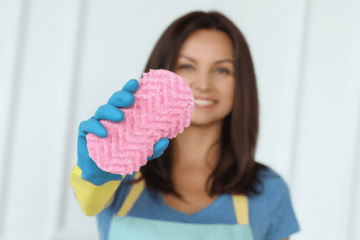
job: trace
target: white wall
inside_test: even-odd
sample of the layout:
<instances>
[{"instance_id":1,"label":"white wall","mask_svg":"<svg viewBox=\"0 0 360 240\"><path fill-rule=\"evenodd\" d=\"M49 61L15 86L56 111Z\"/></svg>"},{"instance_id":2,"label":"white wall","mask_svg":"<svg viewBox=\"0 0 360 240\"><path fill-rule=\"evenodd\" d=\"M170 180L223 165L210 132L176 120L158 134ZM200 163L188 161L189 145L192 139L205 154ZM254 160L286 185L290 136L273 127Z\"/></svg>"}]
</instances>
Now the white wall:
<instances>
[{"instance_id":1,"label":"white wall","mask_svg":"<svg viewBox=\"0 0 360 240\"><path fill-rule=\"evenodd\" d=\"M83 239L92 240L98 239L95 218L84 215L74 197L68 178L70 171L77 161L76 150L78 127L80 122L92 117L99 106L105 104L110 96L132 78L139 78L155 42L167 26L178 17L193 10L218 10L228 16L240 28L250 45L258 81L260 104L260 131L258 148L256 156L257 160L270 166L284 177L290 188L294 207L302 232L291 236L292 240L325 239L329 240L350 239L360 239L360 193L360 179L356 173L360 172L360 0L314 0L240 1L236 0L130 1L101 1L69 0L65 1L15 0L0 0L0 218L0 240L36 239L57 240Z\"/></svg>"}]
</instances>

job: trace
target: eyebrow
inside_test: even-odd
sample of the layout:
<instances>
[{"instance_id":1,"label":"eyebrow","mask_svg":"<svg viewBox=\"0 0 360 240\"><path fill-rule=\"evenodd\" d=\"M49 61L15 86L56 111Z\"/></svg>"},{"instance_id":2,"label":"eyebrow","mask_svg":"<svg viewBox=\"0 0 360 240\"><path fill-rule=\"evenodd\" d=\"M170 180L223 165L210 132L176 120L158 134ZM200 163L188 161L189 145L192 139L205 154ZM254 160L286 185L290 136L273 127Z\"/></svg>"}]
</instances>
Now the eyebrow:
<instances>
[{"instance_id":1,"label":"eyebrow","mask_svg":"<svg viewBox=\"0 0 360 240\"><path fill-rule=\"evenodd\" d=\"M229 59L224 59L217 61L214 63L229 62L233 63L233 61ZM180 55L180 57L183 57L193 62L198 63L193 59L183 55Z\"/></svg>"}]
</instances>

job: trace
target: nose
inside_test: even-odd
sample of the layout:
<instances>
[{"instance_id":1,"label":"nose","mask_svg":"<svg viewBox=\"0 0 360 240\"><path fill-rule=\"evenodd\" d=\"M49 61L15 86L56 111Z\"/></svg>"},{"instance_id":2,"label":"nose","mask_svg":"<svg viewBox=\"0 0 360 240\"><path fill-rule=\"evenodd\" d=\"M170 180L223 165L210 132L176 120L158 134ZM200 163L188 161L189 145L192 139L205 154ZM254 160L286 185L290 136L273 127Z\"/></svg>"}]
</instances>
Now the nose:
<instances>
[{"instance_id":1,"label":"nose","mask_svg":"<svg viewBox=\"0 0 360 240\"><path fill-rule=\"evenodd\" d=\"M205 73L200 73L196 75L193 80L193 84L192 84L197 90L201 91L205 91L209 90L211 86L210 77Z\"/></svg>"}]
</instances>

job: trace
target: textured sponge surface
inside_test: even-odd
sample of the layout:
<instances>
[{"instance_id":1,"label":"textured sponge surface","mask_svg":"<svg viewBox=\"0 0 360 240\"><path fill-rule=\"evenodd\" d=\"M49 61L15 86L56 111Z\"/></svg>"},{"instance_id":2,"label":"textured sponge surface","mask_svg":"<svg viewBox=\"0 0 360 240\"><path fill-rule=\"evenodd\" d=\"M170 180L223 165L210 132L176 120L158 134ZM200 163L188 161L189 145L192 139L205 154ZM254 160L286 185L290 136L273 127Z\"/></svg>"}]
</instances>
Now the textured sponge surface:
<instances>
[{"instance_id":1,"label":"textured sponge surface","mask_svg":"<svg viewBox=\"0 0 360 240\"><path fill-rule=\"evenodd\" d=\"M106 120L99 120L108 132L107 138L101 138L91 133L86 136L89 155L95 162L99 168L107 172L124 175L131 174L135 171L139 171L140 167L147 163L147 158L153 155L153 149L156 142L165 137L170 139L183 132L185 127L189 126L194 107L194 99L190 88L184 80L178 75L170 71L161 69L155 70L150 69L149 73L143 73L143 77L139 81L139 88L134 94L134 104L128 108L120 108L124 113L124 120L120 122L113 122Z\"/></svg>"}]
</instances>

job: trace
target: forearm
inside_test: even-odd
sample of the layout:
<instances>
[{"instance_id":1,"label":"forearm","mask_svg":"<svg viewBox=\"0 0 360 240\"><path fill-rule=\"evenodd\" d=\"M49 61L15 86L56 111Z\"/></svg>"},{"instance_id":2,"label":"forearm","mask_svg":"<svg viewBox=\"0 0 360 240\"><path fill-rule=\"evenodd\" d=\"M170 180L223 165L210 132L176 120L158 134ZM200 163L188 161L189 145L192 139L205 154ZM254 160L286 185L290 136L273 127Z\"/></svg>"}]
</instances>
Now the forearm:
<instances>
[{"instance_id":1,"label":"forearm","mask_svg":"<svg viewBox=\"0 0 360 240\"><path fill-rule=\"evenodd\" d=\"M114 181L110 181L102 185L97 186L81 178L82 170L76 165L72 170L70 174L70 183L73 189L76 198L79 203L81 208L85 215L90 216L95 216L111 204L114 198L114 194L121 182L121 180Z\"/></svg>"}]
</instances>

